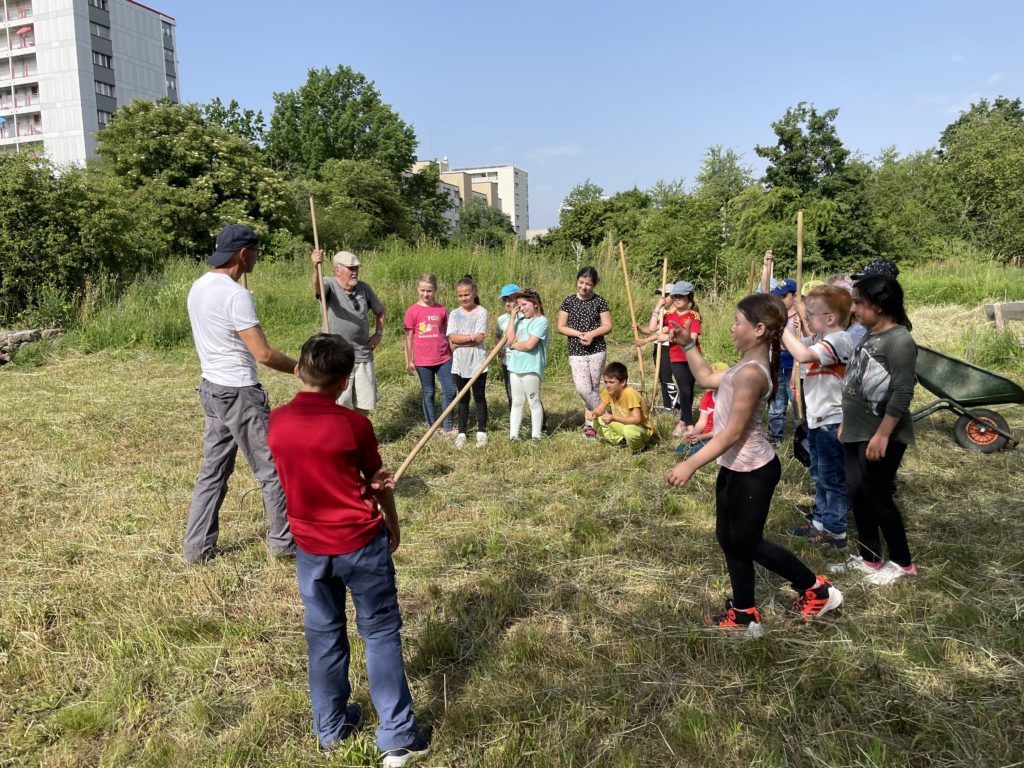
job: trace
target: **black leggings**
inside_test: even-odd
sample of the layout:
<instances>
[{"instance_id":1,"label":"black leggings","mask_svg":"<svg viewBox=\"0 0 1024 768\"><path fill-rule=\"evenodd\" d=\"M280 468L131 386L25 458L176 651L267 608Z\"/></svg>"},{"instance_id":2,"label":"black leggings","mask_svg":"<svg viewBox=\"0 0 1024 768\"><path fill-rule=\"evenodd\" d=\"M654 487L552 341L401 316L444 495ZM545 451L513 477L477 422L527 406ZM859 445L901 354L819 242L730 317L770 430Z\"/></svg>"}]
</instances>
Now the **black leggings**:
<instances>
[{"instance_id":1,"label":"black leggings","mask_svg":"<svg viewBox=\"0 0 1024 768\"><path fill-rule=\"evenodd\" d=\"M754 562L784 577L801 593L814 586L816 575L791 552L776 544L763 540L763 533L773 493L781 475L781 464L775 456L768 464L749 472L739 472L720 466L716 484L716 537L725 555L733 592L733 600L736 608L744 609L756 606Z\"/></svg>"},{"instance_id":2,"label":"black leggings","mask_svg":"<svg viewBox=\"0 0 1024 768\"><path fill-rule=\"evenodd\" d=\"M675 401L676 393L672 378L671 361L668 359L669 351L668 345L662 348L661 364L658 370L658 375L663 401L664 408L671 410ZM658 346L656 342L652 355L656 368L658 357L657 352Z\"/></svg>"},{"instance_id":3,"label":"black leggings","mask_svg":"<svg viewBox=\"0 0 1024 768\"><path fill-rule=\"evenodd\" d=\"M866 561L879 562L883 560L880 532L888 548L889 559L904 567L911 565L912 561L902 516L893 498L893 482L906 449L905 444L890 439L884 457L877 461L867 461L865 452L868 442L843 443L846 480L849 497L858 530L860 554Z\"/></svg>"},{"instance_id":4,"label":"black leggings","mask_svg":"<svg viewBox=\"0 0 1024 768\"><path fill-rule=\"evenodd\" d=\"M677 386L680 420L689 425L696 424L693 415L693 392L695 380L687 362L672 362L670 367Z\"/></svg>"},{"instance_id":5,"label":"black leggings","mask_svg":"<svg viewBox=\"0 0 1024 768\"><path fill-rule=\"evenodd\" d=\"M488 414L486 398L486 379L487 375L486 370L473 384L470 393L474 401L478 432L486 432ZM467 395L460 400L457 406L458 412L458 433L466 433L468 424L470 395ZM469 382L469 378L463 378L457 375L453 375L459 392Z\"/></svg>"}]
</instances>

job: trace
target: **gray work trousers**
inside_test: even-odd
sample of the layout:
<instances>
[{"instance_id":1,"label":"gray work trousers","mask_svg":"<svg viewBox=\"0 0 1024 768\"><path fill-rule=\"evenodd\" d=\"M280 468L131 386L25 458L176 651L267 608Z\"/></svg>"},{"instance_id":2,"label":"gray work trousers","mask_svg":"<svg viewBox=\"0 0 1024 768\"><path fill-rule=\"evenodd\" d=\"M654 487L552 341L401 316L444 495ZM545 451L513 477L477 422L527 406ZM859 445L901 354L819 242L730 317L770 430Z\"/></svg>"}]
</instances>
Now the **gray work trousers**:
<instances>
[{"instance_id":1,"label":"gray work trousers","mask_svg":"<svg viewBox=\"0 0 1024 768\"><path fill-rule=\"evenodd\" d=\"M184 537L184 558L188 563L202 562L213 554L219 531L219 511L228 489L228 480L233 470L237 451L241 450L261 485L265 510L269 523L268 543L272 555L294 554L295 547L286 516L285 498L267 442L268 430L269 400L266 392L259 384L245 387L230 387L218 385L203 379L197 389L205 416L202 465L192 499Z\"/></svg>"}]
</instances>

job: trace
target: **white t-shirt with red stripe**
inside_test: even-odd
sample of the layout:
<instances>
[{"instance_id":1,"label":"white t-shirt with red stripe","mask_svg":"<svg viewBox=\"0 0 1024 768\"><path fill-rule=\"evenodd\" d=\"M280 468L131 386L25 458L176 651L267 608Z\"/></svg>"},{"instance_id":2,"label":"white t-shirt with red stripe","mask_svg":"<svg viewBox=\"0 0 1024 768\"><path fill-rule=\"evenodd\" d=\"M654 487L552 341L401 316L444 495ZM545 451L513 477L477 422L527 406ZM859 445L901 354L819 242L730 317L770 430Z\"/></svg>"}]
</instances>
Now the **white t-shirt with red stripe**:
<instances>
[{"instance_id":1,"label":"white t-shirt with red stripe","mask_svg":"<svg viewBox=\"0 0 1024 768\"><path fill-rule=\"evenodd\" d=\"M805 343L812 342L810 348L818 358L818 362L808 363L803 386L809 428L816 428L824 425L839 424L842 420L842 399L845 370L855 348L854 340L847 331L842 330L827 335L823 338L805 339Z\"/></svg>"}]
</instances>

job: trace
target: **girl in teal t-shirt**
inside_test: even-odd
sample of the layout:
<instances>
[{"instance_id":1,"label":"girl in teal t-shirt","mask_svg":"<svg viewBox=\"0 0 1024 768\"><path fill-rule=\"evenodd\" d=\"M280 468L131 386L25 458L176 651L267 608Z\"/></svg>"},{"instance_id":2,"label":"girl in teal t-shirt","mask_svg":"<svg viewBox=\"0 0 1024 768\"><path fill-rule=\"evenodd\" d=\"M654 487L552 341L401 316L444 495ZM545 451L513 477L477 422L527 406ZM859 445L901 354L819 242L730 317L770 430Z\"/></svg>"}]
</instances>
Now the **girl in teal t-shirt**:
<instances>
[{"instance_id":1,"label":"girl in teal t-shirt","mask_svg":"<svg viewBox=\"0 0 1024 768\"><path fill-rule=\"evenodd\" d=\"M543 306L539 295L534 289L526 288L512 296L517 301L518 311L506 330L506 364L509 371L512 405L510 411L510 440L517 440L523 416L524 404L529 402L532 439L540 439L544 417L540 393L540 386L546 365L550 334L549 324L543 313Z\"/></svg>"}]
</instances>

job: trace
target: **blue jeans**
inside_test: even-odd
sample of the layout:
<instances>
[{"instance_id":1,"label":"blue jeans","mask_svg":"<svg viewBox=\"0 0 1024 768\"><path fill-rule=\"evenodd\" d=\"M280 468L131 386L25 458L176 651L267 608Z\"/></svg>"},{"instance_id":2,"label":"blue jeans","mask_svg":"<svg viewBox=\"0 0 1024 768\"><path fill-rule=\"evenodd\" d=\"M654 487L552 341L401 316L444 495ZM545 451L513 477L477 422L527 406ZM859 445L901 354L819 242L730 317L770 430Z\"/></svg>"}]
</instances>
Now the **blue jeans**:
<instances>
[{"instance_id":1,"label":"blue jeans","mask_svg":"<svg viewBox=\"0 0 1024 768\"><path fill-rule=\"evenodd\" d=\"M787 406L794 399L794 394L790 386L791 369L779 369L777 390L773 400L769 403L768 410L769 438L775 441L780 441L785 431Z\"/></svg>"},{"instance_id":2,"label":"blue jeans","mask_svg":"<svg viewBox=\"0 0 1024 768\"><path fill-rule=\"evenodd\" d=\"M814 519L821 522L827 532L840 537L845 536L847 531L848 498L846 482L844 453L842 445L838 438L838 424L828 424L809 430L810 474L815 486L815 506Z\"/></svg>"},{"instance_id":3,"label":"blue jeans","mask_svg":"<svg viewBox=\"0 0 1024 768\"><path fill-rule=\"evenodd\" d=\"M361 549L342 555L311 555L299 549L295 558L299 589L305 612L304 629L308 647L310 692L315 732L322 745L329 746L339 738L346 724L345 714L351 691L349 680L350 649L346 626L345 603L346 588L351 592L358 631L364 642L370 696L379 719L376 737L378 747L383 751L407 746L415 741L417 733L410 692L405 674L400 635L402 623L398 603L394 569L386 533L382 533Z\"/></svg>"},{"instance_id":4,"label":"blue jeans","mask_svg":"<svg viewBox=\"0 0 1024 768\"><path fill-rule=\"evenodd\" d=\"M452 360L450 359L443 363L432 366L416 366L422 389L422 402L424 415L427 425L431 426L437 420L434 399L436 390L434 381L435 375L440 382L442 391L442 411L448 407L457 393L456 386L452 372ZM450 413L442 423L442 429L449 430L453 427L453 418Z\"/></svg>"}]
</instances>

